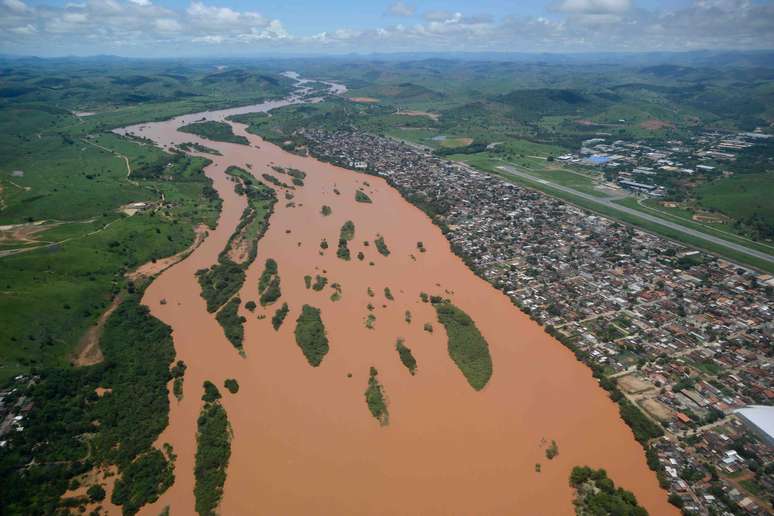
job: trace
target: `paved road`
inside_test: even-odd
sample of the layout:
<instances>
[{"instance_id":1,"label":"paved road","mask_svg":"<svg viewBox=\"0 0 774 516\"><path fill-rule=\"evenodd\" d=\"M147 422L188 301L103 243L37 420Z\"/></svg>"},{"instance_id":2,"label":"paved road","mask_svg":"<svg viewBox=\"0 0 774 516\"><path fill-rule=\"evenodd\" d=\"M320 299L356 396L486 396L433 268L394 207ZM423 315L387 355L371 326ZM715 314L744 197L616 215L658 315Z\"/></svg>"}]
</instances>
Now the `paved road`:
<instances>
[{"instance_id":1,"label":"paved road","mask_svg":"<svg viewBox=\"0 0 774 516\"><path fill-rule=\"evenodd\" d=\"M774 264L774 256L770 254L738 244L701 232L644 212L614 203L609 199L596 197L571 188L546 181L521 171L512 166L504 165L497 168L509 174L548 186L552 188L584 199L603 206L625 213L636 216L640 218L669 228L680 232L727 248L744 254L764 260L770 264Z\"/></svg>"}]
</instances>

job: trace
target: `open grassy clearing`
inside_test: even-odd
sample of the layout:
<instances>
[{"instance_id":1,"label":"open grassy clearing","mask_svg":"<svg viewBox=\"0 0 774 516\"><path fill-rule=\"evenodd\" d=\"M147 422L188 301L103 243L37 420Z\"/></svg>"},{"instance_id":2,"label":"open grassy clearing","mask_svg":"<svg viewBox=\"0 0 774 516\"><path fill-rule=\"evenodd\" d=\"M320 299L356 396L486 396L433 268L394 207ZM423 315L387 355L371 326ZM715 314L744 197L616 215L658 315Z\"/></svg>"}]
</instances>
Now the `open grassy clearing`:
<instances>
[{"instance_id":1,"label":"open grassy clearing","mask_svg":"<svg viewBox=\"0 0 774 516\"><path fill-rule=\"evenodd\" d=\"M722 178L702 185L695 191L701 205L708 209L715 209L735 219L747 219L757 215L767 220L774 221L774 202L772 202L772 192L774 192L774 173L736 175L728 178Z\"/></svg>"}]
</instances>

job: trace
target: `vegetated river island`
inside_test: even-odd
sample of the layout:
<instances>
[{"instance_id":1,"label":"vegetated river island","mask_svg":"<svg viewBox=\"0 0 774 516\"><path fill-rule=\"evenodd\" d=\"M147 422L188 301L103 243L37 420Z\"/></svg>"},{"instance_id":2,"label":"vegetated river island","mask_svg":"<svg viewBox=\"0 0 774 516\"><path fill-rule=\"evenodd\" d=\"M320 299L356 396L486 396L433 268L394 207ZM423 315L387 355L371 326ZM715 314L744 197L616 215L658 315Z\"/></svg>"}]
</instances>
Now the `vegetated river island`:
<instances>
[{"instance_id":1,"label":"vegetated river island","mask_svg":"<svg viewBox=\"0 0 774 516\"><path fill-rule=\"evenodd\" d=\"M221 155L205 155L213 162L205 170L224 202L218 226L190 256L163 272L148 288L143 299L154 315L172 327L177 358L187 365L182 399L171 403L170 423L157 442L172 444L177 455L174 485L141 513L155 516L168 506L173 514L195 514L194 469L198 418L202 408L201 387L206 379L219 386L231 378L238 380L239 394L220 399L233 433L220 514L401 514L574 514L569 478L573 466L604 468L615 483L633 492L651 514L676 514L646 463L643 451L587 368L490 285L473 274L452 252L440 229L381 178L368 177L370 203L355 200L365 175L284 151L247 132L245 126L225 120L230 115L274 109L289 102L276 101L254 106L194 114L124 129L166 148L189 142L217 150ZM203 299L196 272L217 264L249 201L237 192L226 170L233 165L247 171L283 198L292 186L294 203L278 202L239 290L233 296L245 301L259 299L258 285L267 259L275 260L283 278L280 296L273 305L237 309L244 318L243 356L236 352ZM446 298L470 318L489 346L491 377L476 391L449 355L446 332L433 304L421 302L420 292ZM295 339L296 322L305 304L318 308L329 348L317 367L311 366ZM234 134L246 138L250 145L212 141L177 131L181 126L202 120L230 123ZM387 396L390 425L381 425L369 412L363 393L373 365ZM341 227L349 220L356 226L355 237L345 243L353 257L362 252L364 259L338 259L334 248L321 253L320 241L339 242ZM331 278L347 294L335 300L306 287L303 277L311 272ZM304 171L303 186L265 183L262 176L279 167ZM416 375L407 374L394 343L404 337L419 367ZM548 463L540 443L547 435L561 444L561 453ZM377 304L367 291L388 285L394 300ZM286 302L288 318L276 331L271 318ZM389 243L388 255L368 243L378 239ZM369 315L376 319L371 330L361 323ZM428 251L416 253L418 241ZM319 206L331 207L324 216ZM422 330L429 323L436 331ZM543 462L540 474L534 464Z\"/></svg>"}]
</instances>

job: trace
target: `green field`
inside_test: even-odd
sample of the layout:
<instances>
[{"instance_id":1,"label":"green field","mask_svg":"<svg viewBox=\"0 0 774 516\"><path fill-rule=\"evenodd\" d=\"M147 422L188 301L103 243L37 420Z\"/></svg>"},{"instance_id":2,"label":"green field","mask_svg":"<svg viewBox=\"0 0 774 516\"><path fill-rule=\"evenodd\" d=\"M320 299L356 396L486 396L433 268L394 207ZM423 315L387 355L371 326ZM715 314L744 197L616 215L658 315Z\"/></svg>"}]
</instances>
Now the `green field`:
<instances>
[{"instance_id":1,"label":"green field","mask_svg":"<svg viewBox=\"0 0 774 516\"><path fill-rule=\"evenodd\" d=\"M144 263L180 252L193 242L193 226L202 223L214 228L221 203L202 170L207 160L168 154L147 144L118 137L107 130L125 125L163 119L186 113L250 103L285 94L293 81L253 66L217 72L207 65L154 62L102 63L98 66L54 61L47 63L17 64L5 70L0 93L0 225L42 222L41 231L28 235L29 243L10 233L1 233L0 254L26 247L37 249L0 258L0 384L13 375L35 368L67 365L82 335L110 303L112 297L125 285L124 273ZM122 206L140 202L147 205L131 217L121 212ZM90 112L76 117L71 111Z\"/></svg>"},{"instance_id":2,"label":"green field","mask_svg":"<svg viewBox=\"0 0 774 516\"><path fill-rule=\"evenodd\" d=\"M678 208L666 208L652 200L645 200L641 202L637 198L631 197L614 201L619 204L651 214L657 215L672 222L677 222L684 226L736 243L774 255L774 244L754 241L748 238L732 224L725 224L701 222L697 222L692 219L694 213L690 210Z\"/></svg>"},{"instance_id":3,"label":"green field","mask_svg":"<svg viewBox=\"0 0 774 516\"><path fill-rule=\"evenodd\" d=\"M735 219L746 219L757 216L767 220L774 220L774 202L772 198L774 191L774 171L763 174L756 174L736 175L732 177L719 179L703 185L696 190L696 195L701 205L707 209L719 211Z\"/></svg>"},{"instance_id":4,"label":"green field","mask_svg":"<svg viewBox=\"0 0 774 516\"><path fill-rule=\"evenodd\" d=\"M203 223L213 227L219 210L219 200L211 195L210 181L201 171L207 160L166 154L158 149L122 139L112 134L99 134L86 139L73 116L7 108L10 118L2 118L0 176L4 189L2 198L6 208L0 212L0 224L21 224L31 221L63 221L34 237L44 242L21 247L40 247L34 250L0 258L0 383L14 374L36 367L66 364L83 333L109 304L112 297L124 284L124 273L146 262L171 255L189 246L193 240L193 225ZM120 207L132 202L149 202L147 208L131 216L120 213ZM25 124L28 118L51 130L37 138L35 128ZM128 178L125 160L114 153L127 156L133 174ZM166 203L160 204L161 191L166 195ZM19 186L11 189L7 185L11 181ZM11 242L4 250L16 247Z\"/></svg>"}]
</instances>

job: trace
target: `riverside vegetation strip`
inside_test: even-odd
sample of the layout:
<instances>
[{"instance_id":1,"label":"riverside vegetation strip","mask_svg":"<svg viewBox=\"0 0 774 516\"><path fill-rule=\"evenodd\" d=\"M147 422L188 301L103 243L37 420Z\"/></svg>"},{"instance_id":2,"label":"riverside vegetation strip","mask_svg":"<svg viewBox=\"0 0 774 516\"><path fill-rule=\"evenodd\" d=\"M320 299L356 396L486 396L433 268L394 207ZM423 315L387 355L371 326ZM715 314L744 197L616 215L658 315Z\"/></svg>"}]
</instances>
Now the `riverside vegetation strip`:
<instances>
[{"instance_id":1,"label":"riverside vegetation strip","mask_svg":"<svg viewBox=\"0 0 774 516\"><path fill-rule=\"evenodd\" d=\"M125 514L134 514L144 505L153 501L170 486L172 478L172 463L153 444L168 423L169 400L167 394L167 382L174 376L170 369L174 355L170 328L150 315L147 307L140 305L141 292L130 293L108 319L101 340L104 362L85 368L43 370L37 383L22 394L30 397L36 408L25 417L25 431L10 434L7 446L0 455L0 489L3 507L11 513L28 514L51 512L65 502L70 507L83 506L87 501L81 498L62 500L63 495L71 478L86 473L95 467L117 466L122 479L117 484L111 502L121 505ZM98 399L94 393L97 387L110 389ZM22 472L17 466L21 463L29 464Z\"/></svg>"},{"instance_id":2,"label":"riverside vegetation strip","mask_svg":"<svg viewBox=\"0 0 774 516\"><path fill-rule=\"evenodd\" d=\"M633 516L647 516L649 512L639 505L634 494L620 487L616 488L615 484L608 476L604 469L595 470L585 466L581 467L575 466L572 471L570 477L570 484L576 491L575 508L577 516L610 515Z\"/></svg>"},{"instance_id":3,"label":"riverside vegetation strip","mask_svg":"<svg viewBox=\"0 0 774 516\"><path fill-rule=\"evenodd\" d=\"M197 93L197 99L172 95L177 81L183 80L190 92L211 79L182 66L176 80L163 76L164 69L152 64L143 65L144 81L157 89L158 95L139 94L126 75L138 71L138 63L102 64L97 68L80 66L55 88L29 88L14 98L0 96L0 224L27 224L42 221L39 243L3 242L0 271L4 291L0 297L0 384L5 385L11 377L34 370L34 376L15 380L16 392L27 399L33 409L24 416L25 431L3 436L6 445L0 451L0 513L47 514L84 510L89 500L100 502L105 496L104 489L96 484L86 488L88 496L63 496L72 479L82 482L93 468L117 468L113 502L129 515L156 499L172 483L172 450L152 448L168 419L167 381L182 386L182 362L169 371L174 355L170 330L139 303L147 281L139 275L127 280L125 274L141 265L177 254L193 244L195 225L215 226L222 203L202 169L208 161L124 139L109 132L113 127L234 103L249 103L268 93L250 78L251 95L218 96L228 84L221 81L219 94ZM70 358L82 335L115 299L120 300L97 337L103 360L91 366L71 367ZM52 80L49 69L23 73L19 66L3 80ZM67 109L82 109L82 102L101 114L75 117ZM143 207L130 216L121 212L122 206L143 202ZM6 178L12 170L24 170L24 175L12 178L17 187L9 188Z\"/></svg>"},{"instance_id":4,"label":"riverside vegetation strip","mask_svg":"<svg viewBox=\"0 0 774 516\"><path fill-rule=\"evenodd\" d=\"M231 442L233 434L226 412L219 401L221 396L216 386L207 380L204 384L204 394L201 400L205 402L197 422L197 446L195 460L195 486L194 490L196 511L202 516L210 516L215 514L223 494L223 487L225 482L227 469L231 453Z\"/></svg>"}]
</instances>

